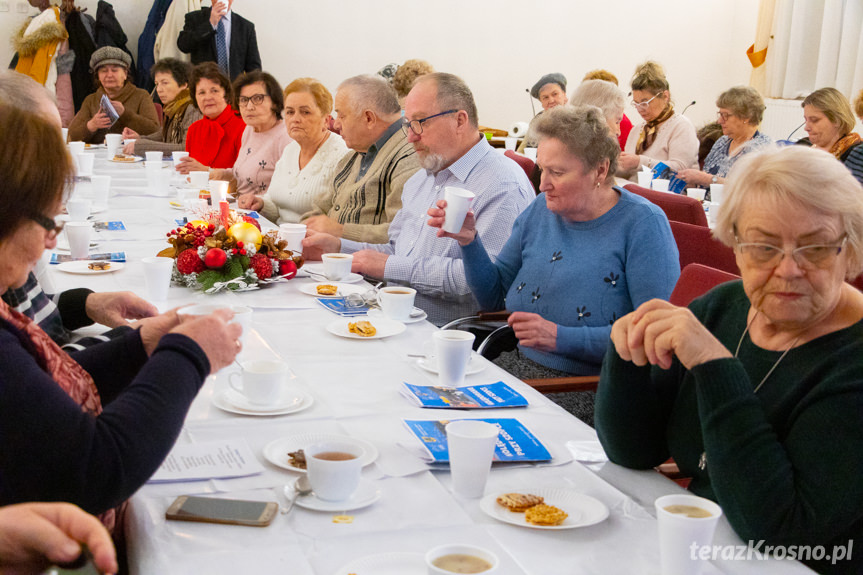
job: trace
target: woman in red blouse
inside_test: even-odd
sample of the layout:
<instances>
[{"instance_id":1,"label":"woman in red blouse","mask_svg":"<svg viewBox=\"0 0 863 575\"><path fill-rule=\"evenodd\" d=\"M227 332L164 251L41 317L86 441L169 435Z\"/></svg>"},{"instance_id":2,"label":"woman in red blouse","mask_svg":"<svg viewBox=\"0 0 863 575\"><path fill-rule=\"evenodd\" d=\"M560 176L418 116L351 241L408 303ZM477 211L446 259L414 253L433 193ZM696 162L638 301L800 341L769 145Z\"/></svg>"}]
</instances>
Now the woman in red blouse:
<instances>
[{"instance_id":1,"label":"woman in red blouse","mask_svg":"<svg viewBox=\"0 0 863 575\"><path fill-rule=\"evenodd\" d=\"M195 67L191 79L191 92L193 105L200 110L204 117L190 125L186 140L186 150L191 154L178 165L177 171L184 174L194 171L205 171L211 168L232 168L238 155L245 123L227 103L233 99L231 83L214 62L206 62Z\"/></svg>"}]
</instances>

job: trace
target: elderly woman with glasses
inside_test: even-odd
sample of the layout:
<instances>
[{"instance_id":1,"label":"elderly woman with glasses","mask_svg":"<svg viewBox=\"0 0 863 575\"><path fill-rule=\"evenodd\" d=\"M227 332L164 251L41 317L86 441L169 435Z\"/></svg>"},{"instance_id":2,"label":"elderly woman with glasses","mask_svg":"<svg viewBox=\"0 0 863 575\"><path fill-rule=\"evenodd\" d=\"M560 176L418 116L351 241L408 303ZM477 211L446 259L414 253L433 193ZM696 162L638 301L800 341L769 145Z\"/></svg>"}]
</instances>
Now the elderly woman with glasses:
<instances>
[{"instance_id":1,"label":"elderly woman with glasses","mask_svg":"<svg viewBox=\"0 0 863 575\"><path fill-rule=\"evenodd\" d=\"M688 169L679 171L677 177L685 181L692 186L706 187L711 184L720 183L724 184L726 176L735 162L746 154L757 151L773 143L771 138L758 130L765 108L763 99L756 89L749 86L736 86L722 93L716 101L718 109L717 118L723 134L714 144L704 162L704 170Z\"/></svg>"},{"instance_id":2,"label":"elderly woman with glasses","mask_svg":"<svg viewBox=\"0 0 863 575\"><path fill-rule=\"evenodd\" d=\"M863 271L863 188L842 165L826 154L798 146L755 153L739 161L729 178L715 233L721 241L735 249L742 279L721 285L683 309L655 299L614 323L597 396L597 431L610 460L628 467L648 469L673 456L683 473L692 477L690 491L717 502L742 540L765 540L768 545L823 545L863 543L863 341L863 295L845 281ZM863 554L831 565L812 560L811 566L821 573L861 573Z\"/></svg>"},{"instance_id":3,"label":"elderly woman with glasses","mask_svg":"<svg viewBox=\"0 0 863 575\"><path fill-rule=\"evenodd\" d=\"M698 168L698 141L695 128L687 118L675 111L671 99L668 81L661 66L655 62L648 61L637 68L631 82L633 104L644 122L634 126L629 135L623 152L620 157L618 175L627 179L633 179L636 172L644 168L653 168L657 163L662 162L675 172L690 168Z\"/></svg>"},{"instance_id":4,"label":"elderly woman with glasses","mask_svg":"<svg viewBox=\"0 0 863 575\"><path fill-rule=\"evenodd\" d=\"M181 323L174 310L142 321L116 338L67 355L35 323L0 300L0 505L29 501L68 501L99 515L109 528L115 521L114 508L133 494L158 468L178 437L189 407L208 375L232 363L239 349L240 326L229 322L232 315L227 309ZM59 213L67 185L74 172L59 129L33 114L0 105L0 268L0 294L23 285L46 249L55 249L59 229L53 220Z\"/></svg>"}]
</instances>

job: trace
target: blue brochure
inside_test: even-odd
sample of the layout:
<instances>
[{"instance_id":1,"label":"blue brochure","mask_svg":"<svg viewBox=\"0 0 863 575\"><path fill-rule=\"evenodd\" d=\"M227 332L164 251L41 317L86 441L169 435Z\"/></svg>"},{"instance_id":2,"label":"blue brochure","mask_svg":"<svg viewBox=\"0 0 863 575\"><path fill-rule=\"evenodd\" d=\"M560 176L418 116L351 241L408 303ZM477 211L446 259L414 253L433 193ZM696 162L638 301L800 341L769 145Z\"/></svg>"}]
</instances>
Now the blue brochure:
<instances>
[{"instance_id":1,"label":"blue brochure","mask_svg":"<svg viewBox=\"0 0 863 575\"><path fill-rule=\"evenodd\" d=\"M316 298L316 300L321 306L338 315L344 317L352 317L363 316L367 314L369 308L367 306L353 307L349 307L345 305L345 298Z\"/></svg>"},{"instance_id":2,"label":"blue brochure","mask_svg":"<svg viewBox=\"0 0 863 575\"><path fill-rule=\"evenodd\" d=\"M98 232L99 231L126 231L126 227L122 221L109 221L105 222L94 222L93 229Z\"/></svg>"},{"instance_id":3,"label":"blue brochure","mask_svg":"<svg viewBox=\"0 0 863 575\"><path fill-rule=\"evenodd\" d=\"M109 253L101 253L89 254L87 260L100 261L125 262L126 261L125 252L113 252ZM49 264L56 264L73 261L77 261L69 254L63 254L53 253Z\"/></svg>"},{"instance_id":4,"label":"blue brochure","mask_svg":"<svg viewBox=\"0 0 863 575\"><path fill-rule=\"evenodd\" d=\"M681 194L687 189L687 183L676 176L677 172L673 170L663 162L658 162L653 168L653 179L669 179L669 186L668 191L677 194Z\"/></svg>"},{"instance_id":5,"label":"blue brochure","mask_svg":"<svg viewBox=\"0 0 863 575\"><path fill-rule=\"evenodd\" d=\"M499 435L495 448L493 462L540 461L547 461L552 459L551 455L542 443L517 419L505 418L477 419L496 425L499 429ZM449 458L445 427L451 420L403 420L410 431L421 441L423 446L434 463L448 462Z\"/></svg>"},{"instance_id":6,"label":"blue brochure","mask_svg":"<svg viewBox=\"0 0 863 575\"><path fill-rule=\"evenodd\" d=\"M516 407L524 407L528 405L527 399L502 381L487 385L468 386L457 388L450 388L434 386L421 386L404 383L403 394L416 404L422 407L431 408L445 408L468 409Z\"/></svg>"}]
</instances>

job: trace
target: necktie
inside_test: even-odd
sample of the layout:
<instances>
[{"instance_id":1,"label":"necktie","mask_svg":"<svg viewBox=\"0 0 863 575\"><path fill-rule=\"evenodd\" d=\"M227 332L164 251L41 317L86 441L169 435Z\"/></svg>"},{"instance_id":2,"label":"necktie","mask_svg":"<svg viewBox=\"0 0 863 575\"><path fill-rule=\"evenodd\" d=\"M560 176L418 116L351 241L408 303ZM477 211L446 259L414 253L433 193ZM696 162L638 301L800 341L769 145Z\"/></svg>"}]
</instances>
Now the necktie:
<instances>
[{"instance_id":1,"label":"necktie","mask_svg":"<svg viewBox=\"0 0 863 575\"><path fill-rule=\"evenodd\" d=\"M219 67L230 77L228 54L226 42L226 36L224 23L224 19L220 19L217 25L216 34L216 42L217 58Z\"/></svg>"}]
</instances>

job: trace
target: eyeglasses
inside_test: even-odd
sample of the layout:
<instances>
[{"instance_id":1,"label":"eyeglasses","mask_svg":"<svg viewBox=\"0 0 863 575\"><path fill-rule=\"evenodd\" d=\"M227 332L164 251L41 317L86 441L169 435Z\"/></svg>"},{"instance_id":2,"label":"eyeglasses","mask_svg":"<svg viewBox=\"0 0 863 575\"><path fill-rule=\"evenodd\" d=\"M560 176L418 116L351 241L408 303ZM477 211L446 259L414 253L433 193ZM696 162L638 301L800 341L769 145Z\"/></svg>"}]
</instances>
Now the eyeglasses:
<instances>
[{"instance_id":1,"label":"eyeglasses","mask_svg":"<svg viewBox=\"0 0 863 575\"><path fill-rule=\"evenodd\" d=\"M809 270L829 267L845 246L847 241L847 236L843 236L841 242L830 244L817 244L802 246L789 250L771 244L752 242L740 242L735 236L736 248L751 265L762 268L773 268L778 266L786 254L790 254L793 259L800 268Z\"/></svg>"},{"instance_id":2,"label":"eyeglasses","mask_svg":"<svg viewBox=\"0 0 863 575\"><path fill-rule=\"evenodd\" d=\"M423 131L423 123L434 118L444 115L458 112L458 109L452 109L420 119L411 120L403 119L402 128L403 132L408 136L408 128L417 135L421 135Z\"/></svg>"},{"instance_id":3,"label":"eyeglasses","mask_svg":"<svg viewBox=\"0 0 863 575\"><path fill-rule=\"evenodd\" d=\"M238 96L238 102L240 107L246 107L250 101L256 106L261 105L266 97L266 94L256 94L250 97Z\"/></svg>"},{"instance_id":4,"label":"eyeglasses","mask_svg":"<svg viewBox=\"0 0 863 575\"><path fill-rule=\"evenodd\" d=\"M646 109L650 103L651 102L660 95L658 94L648 100L643 102L635 102L634 99L631 103L631 105L637 109Z\"/></svg>"},{"instance_id":5,"label":"eyeglasses","mask_svg":"<svg viewBox=\"0 0 863 575\"><path fill-rule=\"evenodd\" d=\"M38 224L48 232L49 238L53 239L59 235L65 225L65 221L61 221L59 224L54 220L43 215L39 214L29 215L30 219Z\"/></svg>"},{"instance_id":6,"label":"eyeglasses","mask_svg":"<svg viewBox=\"0 0 863 575\"><path fill-rule=\"evenodd\" d=\"M729 117L734 116L734 114L733 113L723 112L717 112L717 119L721 121L727 121Z\"/></svg>"}]
</instances>

